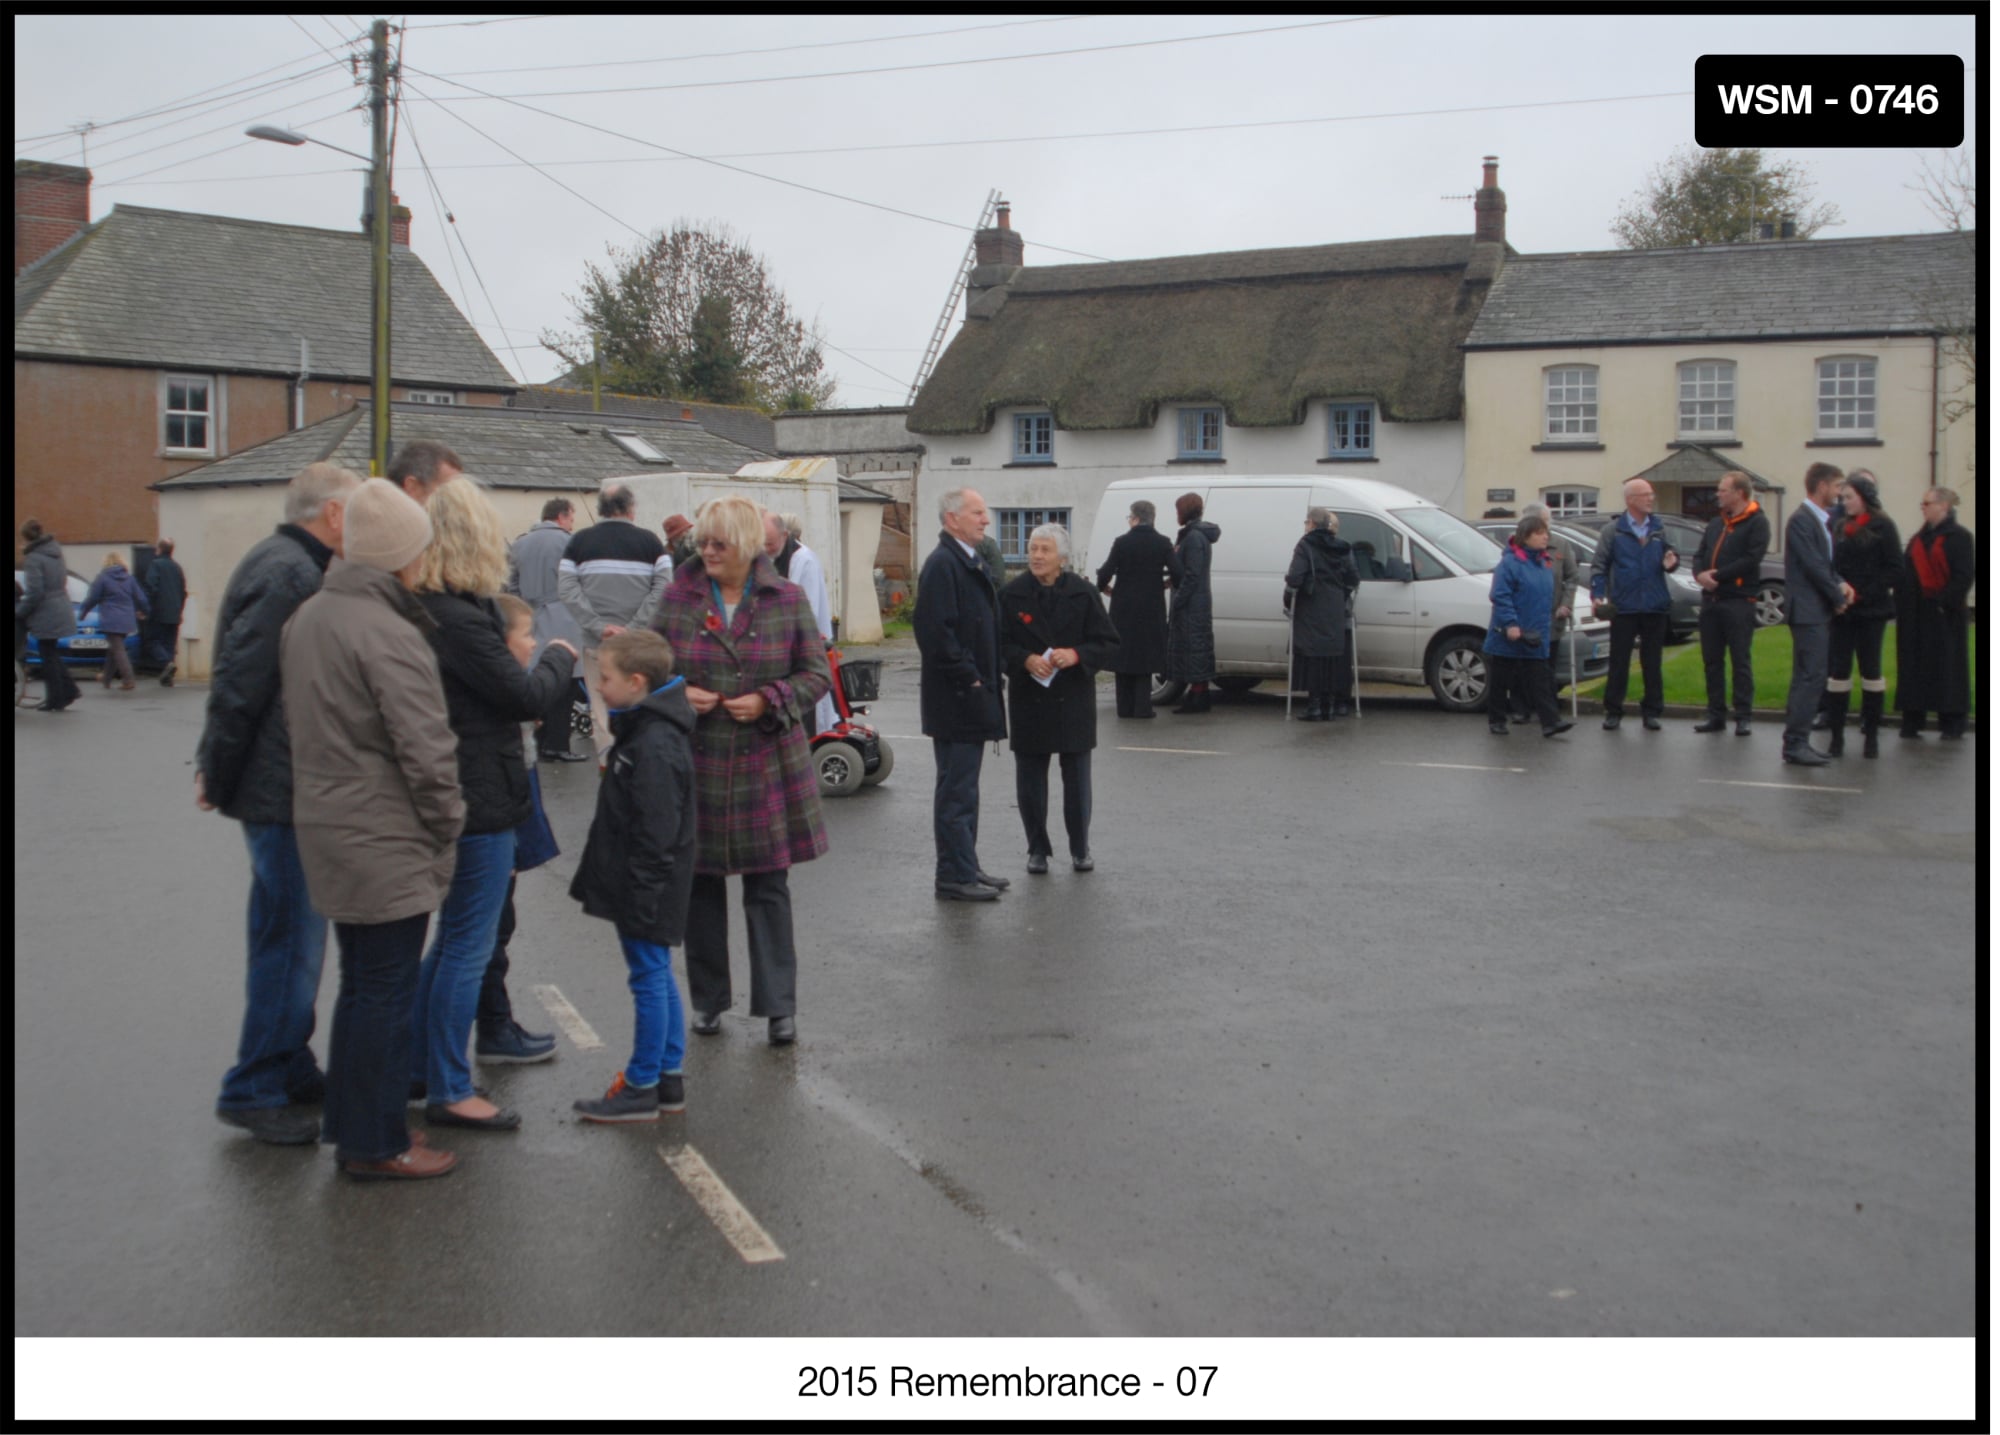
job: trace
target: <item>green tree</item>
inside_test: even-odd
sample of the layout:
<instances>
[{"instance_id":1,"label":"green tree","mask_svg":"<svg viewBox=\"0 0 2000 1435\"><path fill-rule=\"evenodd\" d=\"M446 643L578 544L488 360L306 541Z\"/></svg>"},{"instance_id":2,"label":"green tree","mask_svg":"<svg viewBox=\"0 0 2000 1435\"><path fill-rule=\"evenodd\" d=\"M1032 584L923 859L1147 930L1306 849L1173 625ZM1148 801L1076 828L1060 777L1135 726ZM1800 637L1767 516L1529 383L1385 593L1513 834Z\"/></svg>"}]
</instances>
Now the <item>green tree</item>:
<instances>
[{"instance_id":1,"label":"green tree","mask_svg":"<svg viewBox=\"0 0 2000 1435\"><path fill-rule=\"evenodd\" d=\"M824 406L836 387L825 371L821 334L794 314L762 257L723 225L679 221L629 249L607 248L607 265L587 264L581 291L569 297L578 330L568 333L544 332L541 342L581 377L588 377L595 334L601 376L607 388L648 396L707 399L716 388L734 393L733 400L772 409L797 394Z\"/></svg>"},{"instance_id":2,"label":"green tree","mask_svg":"<svg viewBox=\"0 0 2000 1435\"><path fill-rule=\"evenodd\" d=\"M1835 205L1818 203L1807 171L1797 161L1769 164L1760 148L1679 150L1651 173L1646 185L1633 195L1612 223L1611 232L1622 248L1642 249L1743 242L1758 238L1758 224L1770 224L1777 233L1788 218L1795 224L1795 237L1807 239L1824 227L1841 222Z\"/></svg>"}]
</instances>

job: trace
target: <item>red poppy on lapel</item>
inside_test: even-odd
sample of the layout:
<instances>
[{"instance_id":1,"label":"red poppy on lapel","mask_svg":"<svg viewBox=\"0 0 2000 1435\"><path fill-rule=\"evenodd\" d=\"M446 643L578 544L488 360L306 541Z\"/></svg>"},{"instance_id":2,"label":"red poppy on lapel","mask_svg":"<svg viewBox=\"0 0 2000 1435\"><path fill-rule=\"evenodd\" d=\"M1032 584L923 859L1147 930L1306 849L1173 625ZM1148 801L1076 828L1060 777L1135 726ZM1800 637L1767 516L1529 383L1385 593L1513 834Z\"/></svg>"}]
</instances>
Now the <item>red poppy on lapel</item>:
<instances>
[{"instance_id":1,"label":"red poppy on lapel","mask_svg":"<svg viewBox=\"0 0 2000 1435\"><path fill-rule=\"evenodd\" d=\"M1025 624L1032 624L1033 618L1031 614L1024 612L1019 615L1021 621Z\"/></svg>"},{"instance_id":2,"label":"red poppy on lapel","mask_svg":"<svg viewBox=\"0 0 2000 1435\"><path fill-rule=\"evenodd\" d=\"M711 632L720 632L723 626L722 622L717 614L710 612L705 616L704 623L705 628Z\"/></svg>"}]
</instances>

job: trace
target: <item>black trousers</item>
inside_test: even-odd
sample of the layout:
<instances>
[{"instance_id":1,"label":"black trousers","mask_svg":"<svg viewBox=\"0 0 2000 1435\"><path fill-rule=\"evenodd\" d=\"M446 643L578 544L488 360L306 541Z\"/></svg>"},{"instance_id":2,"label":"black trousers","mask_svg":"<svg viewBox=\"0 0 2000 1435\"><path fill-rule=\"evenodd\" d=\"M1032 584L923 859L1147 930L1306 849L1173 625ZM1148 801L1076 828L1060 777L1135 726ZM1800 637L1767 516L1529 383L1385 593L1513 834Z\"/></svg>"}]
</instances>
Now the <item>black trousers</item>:
<instances>
[{"instance_id":1,"label":"black trousers","mask_svg":"<svg viewBox=\"0 0 2000 1435\"><path fill-rule=\"evenodd\" d=\"M1512 657L1485 653L1488 672L1488 722L1504 724L1515 701L1533 711L1545 729L1556 725L1561 719L1547 661L1543 659Z\"/></svg>"},{"instance_id":2,"label":"black trousers","mask_svg":"<svg viewBox=\"0 0 2000 1435\"><path fill-rule=\"evenodd\" d=\"M339 953L339 984L328 1051L322 1130L341 1160L380 1160L401 1154L411 1146L405 1108L409 1076L412 1009L430 914L380 924L334 924Z\"/></svg>"},{"instance_id":3,"label":"black trousers","mask_svg":"<svg viewBox=\"0 0 2000 1435\"><path fill-rule=\"evenodd\" d=\"M933 738L936 778L934 794L934 832L937 883L973 883L981 869L976 854L979 808L978 786L985 744Z\"/></svg>"},{"instance_id":4,"label":"black trousers","mask_svg":"<svg viewBox=\"0 0 2000 1435\"><path fill-rule=\"evenodd\" d=\"M1619 613L1611 618L1609 666L1602 700L1603 711L1608 715L1623 715L1632 651L1635 642L1639 645L1642 679L1641 714L1658 718L1664 711L1662 660L1669 615L1665 613Z\"/></svg>"},{"instance_id":5,"label":"black trousers","mask_svg":"<svg viewBox=\"0 0 2000 1435\"><path fill-rule=\"evenodd\" d=\"M46 703L53 708L66 707L77 700L81 692L58 655L57 639L39 639L38 646L42 655L39 666L44 688Z\"/></svg>"},{"instance_id":6,"label":"black trousers","mask_svg":"<svg viewBox=\"0 0 2000 1435\"><path fill-rule=\"evenodd\" d=\"M177 648L180 623L167 624L148 619L141 625L140 663L145 667L162 669L177 661Z\"/></svg>"},{"instance_id":7,"label":"black trousers","mask_svg":"<svg viewBox=\"0 0 2000 1435\"><path fill-rule=\"evenodd\" d=\"M514 899L518 874L510 877L497 931L494 951L482 978L476 1014L477 1028L482 1031L495 1031L507 1027L512 1020L513 1013L505 982L510 966L508 947L517 925Z\"/></svg>"},{"instance_id":8,"label":"black trousers","mask_svg":"<svg viewBox=\"0 0 2000 1435\"><path fill-rule=\"evenodd\" d=\"M564 683L542 716L536 738L538 748L544 753L564 753L569 751L573 734L572 709L577 696L576 681Z\"/></svg>"},{"instance_id":9,"label":"black trousers","mask_svg":"<svg viewBox=\"0 0 2000 1435\"><path fill-rule=\"evenodd\" d=\"M1152 674L1114 673L1116 716L1123 718L1150 718L1154 712L1151 697Z\"/></svg>"},{"instance_id":10,"label":"black trousers","mask_svg":"<svg viewBox=\"0 0 2000 1435\"><path fill-rule=\"evenodd\" d=\"M1053 851L1047 829L1047 821L1050 754L1016 753L1015 757L1017 799L1030 853L1049 857ZM1088 837L1091 814L1091 755L1090 751L1059 753L1063 790L1063 817L1072 858L1081 858L1090 852Z\"/></svg>"},{"instance_id":11,"label":"black trousers","mask_svg":"<svg viewBox=\"0 0 2000 1435\"><path fill-rule=\"evenodd\" d=\"M796 950L787 870L742 874L743 906L748 938L751 984L750 1015L765 1017L796 1015ZM685 949L691 1009L704 1014L728 1010L733 1001L728 952L727 878L698 872L694 877L685 934Z\"/></svg>"},{"instance_id":12,"label":"black trousers","mask_svg":"<svg viewBox=\"0 0 2000 1435\"><path fill-rule=\"evenodd\" d=\"M1857 662L1864 683L1881 680L1883 676L1882 657L1887 619L1836 619L1830 624L1829 686L1844 684L1840 691L1850 691L1853 669Z\"/></svg>"},{"instance_id":13,"label":"black trousers","mask_svg":"<svg viewBox=\"0 0 2000 1435\"><path fill-rule=\"evenodd\" d=\"M1786 709L1787 715L1783 738L1784 748L1789 749L1808 746L1813 720L1823 699L1826 686L1831 624L1792 624L1793 664Z\"/></svg>"},{"instance_id":14,"label":"black trousers","mask_svg":"<svg viewBox=\"0 0 2000 1435\"><path fill-rule=\"evenodd\" d=\"M1728 704L1726 699L1733 691L1735 717L1748 722L1754 707L1754 682L1752 662L1752 640L1755 628L1754 604L1750 600L1708 598L1703 601L1698 618L1698 632L1705 677L1707 710L1710 717L1720 721ZM1725 690L1725 658L1730 681Z\"/></svg>"}]
</instances>

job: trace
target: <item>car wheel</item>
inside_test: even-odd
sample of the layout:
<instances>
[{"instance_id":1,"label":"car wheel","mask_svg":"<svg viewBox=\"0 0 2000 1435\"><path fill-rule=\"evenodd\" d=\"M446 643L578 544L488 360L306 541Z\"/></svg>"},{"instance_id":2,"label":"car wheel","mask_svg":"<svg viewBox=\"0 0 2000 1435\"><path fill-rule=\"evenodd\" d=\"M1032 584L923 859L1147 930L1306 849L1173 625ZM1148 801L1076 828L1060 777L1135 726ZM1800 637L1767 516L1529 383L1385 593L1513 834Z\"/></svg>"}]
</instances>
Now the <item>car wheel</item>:
<instances>
[{"instance_id":1,"label":"car wheel","mask_svg":"<svg viewBox=\"0 0 2000 1435\"><path fill-rule=\"evenodd\" d=\"M863 781L865 785L877 785L884 781L893 771L893 749L887 740L878 738L879 764L873 772L865 774Z\"/></svg>"},{"instance_id":2,"label":"car wheel","mask_svg":"<svg viewBox=\"0 0 2000 1435\"><path fill-rule=\"evenodd\" d=\"M1485 710L1487 687L1487 665L1480 638L1470 634L1461 633L1445 637L1433 650L1426 665L1426 679L1438 703L1449 712L1475 712Z\"/></svg>"},{"instance_id":3,"label":"car wheel","mask_svg":"<svg viewBox=\"0 0 2000 1435\"><path fill-rule=\"evenodd\" d=\"M1774 579L1766 579L1760 585L1755 600L1755 622L1758 627L1776 626L1786 622L1786 592L1784 582Z\"/></svg>"},{"instance_id":4,"label":"car wheel","mask_svg":"<svg viewBox=\"0 0 2000 1435\"><path fill-rule=\"evenodd\" d=\"M1257 687L1262 680L1256 677L1242 676L1229 676L1216 679L1216 686L1225 692L1235 694L1245 693Z\"/></svg>"},{"instance_id":5,"label":"car wheel","mask_svg":"<svg viewBox=\"0 0 2000 1435\"><path fill-rule=\"evenodd\" d=\"M1178 702L1186 690L1186 684L1169 678L1164 675L1154 675L1151 702L1156 706L1163 706Z\"/></svg>"},{"instance_id":6,"label":"car wheel","mask_svg":"<svg viewBox=\"0 0 2000 1435\"><path fill-rule=\"evenodd\" d=\"M864 759L859 749L847 742L835 740L821 744L813 753L821 794L829 797L850 795L862 786L865 776Z\"/></svg>"}]
</instances>

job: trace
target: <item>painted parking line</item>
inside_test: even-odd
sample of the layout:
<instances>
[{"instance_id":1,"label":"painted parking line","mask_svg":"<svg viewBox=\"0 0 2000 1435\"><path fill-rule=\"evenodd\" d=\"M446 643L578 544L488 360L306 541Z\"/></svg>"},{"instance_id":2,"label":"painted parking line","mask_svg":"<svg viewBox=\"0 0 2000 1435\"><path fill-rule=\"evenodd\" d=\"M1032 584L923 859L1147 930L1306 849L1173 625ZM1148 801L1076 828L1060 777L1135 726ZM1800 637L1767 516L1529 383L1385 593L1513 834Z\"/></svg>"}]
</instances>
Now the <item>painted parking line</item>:
<instances>
[{"instance_id":1,"label":"painted parking line","mask_svg":"<svg viewBox=\"0 0 2000 1435\"><path fill-rule=\"evenodd\" d=\"M1121 746L1116 750L1132 752L1184 755L1226 755L1228 753L1216 750L1182 749L1158 747Z\"/></svg>"},{"instance_id":2,"label":"painted parking line","mask_svg":"<svg viewBox=\"0 0 2000 1435\"><path fill-rule=\"evenodd\" d=\"M601 1039L556 986L543 984L534 986L532 990L545 1009L578 1049L586 1051L604 1048L604 1043Z\"/></svg>"},{"instance_id":3,"label":"painted parking line","mask_svg":"<svg viewBox=\"0 0 2000 1435\"><path fill-rule=\"evenodd\" d=\"M1820 793L1862 794L1866 790L1858 788L1824 785L1807 782L1777 782L1717 779L1698 779L1699 782L1712 785L1723 785Z\"/></svg>"},{"instance_id":4,"label":"painted parking line","mask_svg":"<svg viewBox=\"0 0 2000 1435\"><path fill-rule=\"evenodd\" d=\"M1415 762L1383 761L1378 765L1450 770L1497 772L1520 774L1528 771L1525 767L1497 766L1428 762Z\"/></svg>"},{"instance_id":5,"label":"painted parking line","mask_svg":"<svg viewBox=\"0 0 2000 1435\"><path fill-rule=\"evenodd\" d=\"M676 1148L658 1147L660 1157L746 1264L784 1260L782 1251L692 1145Z\"/></svg>"}]
</instances>

